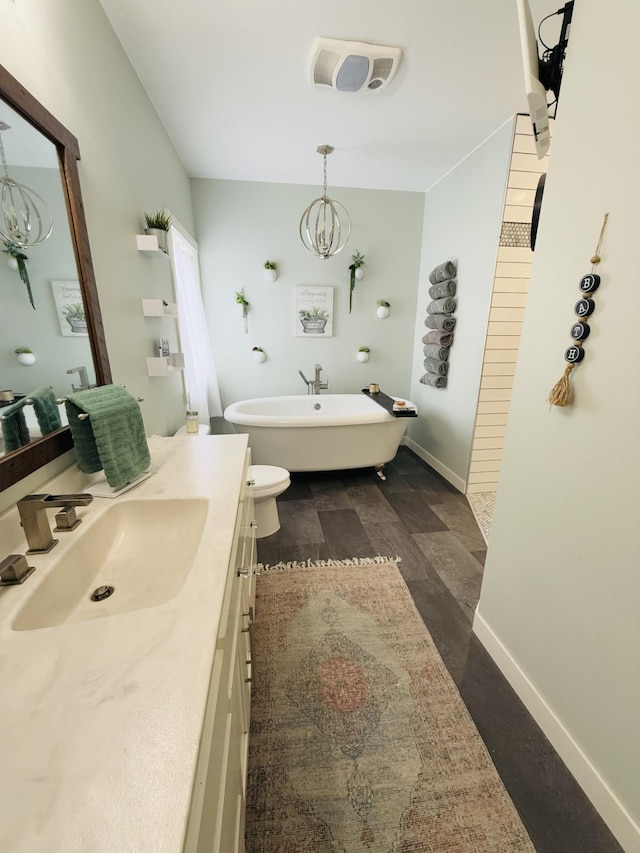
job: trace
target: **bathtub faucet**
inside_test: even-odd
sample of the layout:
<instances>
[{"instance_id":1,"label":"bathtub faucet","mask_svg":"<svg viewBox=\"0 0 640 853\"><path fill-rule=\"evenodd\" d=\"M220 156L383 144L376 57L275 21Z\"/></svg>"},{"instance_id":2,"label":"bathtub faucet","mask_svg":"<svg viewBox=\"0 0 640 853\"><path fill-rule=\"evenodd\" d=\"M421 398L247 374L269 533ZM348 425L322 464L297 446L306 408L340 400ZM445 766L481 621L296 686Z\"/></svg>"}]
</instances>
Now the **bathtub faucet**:
<instances>
[{"instance_id":1,"label":"bathtub faucet","mask_svg":"<svg viewBox=\"0 0 640 853\"><path fill-rule=\"evenodd\" d=\"M309 380L308 380L302 371L303 370L298 370L298 372L307 387L307 394L311 394L311 387L314 383Z\"/></svg>"},{"instance_id":2,"label":"bathtub faucet","mask_svg":"<svg viewBox=\"0 0 640 853\"><path fill-rule=\"evenodd\" d=\"M315 368L315 378L313 381L307 379L302 370L298 370L299 375L300 375L307 387L307 394L319 394L320 390L324 390L328 389L328 381L321 381L320 376L322 370L322 366L316 363Z\"/></svg>"},{"instance_id":3,"label":"bathtub faucet","mask_svg":"<svg viewBox=\"0 0 640 853\"><path fill-rule=\"evenodd\" d=\"M321 372L323 368L320 364L315 364L315 378L312 384L314 394L319 394L320 390L324 390L328 389L328 381L322 382L320 378Z\"/></svg>"}]
</instances>

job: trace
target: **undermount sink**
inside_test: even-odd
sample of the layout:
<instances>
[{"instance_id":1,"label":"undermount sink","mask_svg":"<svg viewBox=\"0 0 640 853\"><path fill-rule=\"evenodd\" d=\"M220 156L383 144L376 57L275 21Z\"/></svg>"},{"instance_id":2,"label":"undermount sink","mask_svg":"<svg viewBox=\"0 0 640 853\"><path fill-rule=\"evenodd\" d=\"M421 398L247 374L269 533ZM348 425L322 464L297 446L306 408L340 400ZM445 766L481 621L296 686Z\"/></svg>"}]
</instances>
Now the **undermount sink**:
<instances>
[{"instance_id":1,"label":"undermount sink","mask_svg":"<svg viewBox=\"0 0 640 853\"><path fill-rule=\"evenodd\" d=\"M96 619L155 606L171 600L180 591L198 548L207 513L207 500L198 498L177 499L124 500L113 504L92 523L89 512L81 529L69 535L74 537L72 544L49 569L47 576L30 596L15 618L12 627L16 632L63 625ZM107 596L97 601L90 598L98 588L106 588ZM60 538L67 534L54 534Z\"/></svg>"}]
</instances>

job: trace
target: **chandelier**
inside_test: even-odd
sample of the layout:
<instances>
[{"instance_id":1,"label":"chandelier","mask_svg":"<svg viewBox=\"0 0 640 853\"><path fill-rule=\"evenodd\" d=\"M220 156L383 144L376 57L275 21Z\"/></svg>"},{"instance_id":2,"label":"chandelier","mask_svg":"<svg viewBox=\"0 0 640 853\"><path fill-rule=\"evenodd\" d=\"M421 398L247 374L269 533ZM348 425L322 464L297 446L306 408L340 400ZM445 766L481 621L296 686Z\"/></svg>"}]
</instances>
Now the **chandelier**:
<instances>
[{"instance_id":1,"label":"chandelier","mask_svg":"<svg viewBox=\"0 0 640 853\"><path fill-rule=\"evenodd\" d=\"M329 145L322 145L317 148L318 153L323 154L323 195L315 199L304 212L300 221L299 232L303 244L308 251L317 256L326 259L340 252L346 244L350 236L351 224L349 215L343 205L327 197L327 156L333 152L334 148Z\"/></svg>"},{"instance_id":2,"label":"chandelier","mask_svg":"<svg viewBox=\"0 0 640 853\"><path fill-rule=\"evenodd\" d=\"M1 208L0 227L0 238L7 244L22 248L33 246L43 242L51 235L53 228L52 216L45 202L36 192L12 179L9 175L2 139L0 132L0 156L3 173L0 177L0 204ZM9 126L0 121L0 131L7 130Z\"/></svg>"}]
</instances>

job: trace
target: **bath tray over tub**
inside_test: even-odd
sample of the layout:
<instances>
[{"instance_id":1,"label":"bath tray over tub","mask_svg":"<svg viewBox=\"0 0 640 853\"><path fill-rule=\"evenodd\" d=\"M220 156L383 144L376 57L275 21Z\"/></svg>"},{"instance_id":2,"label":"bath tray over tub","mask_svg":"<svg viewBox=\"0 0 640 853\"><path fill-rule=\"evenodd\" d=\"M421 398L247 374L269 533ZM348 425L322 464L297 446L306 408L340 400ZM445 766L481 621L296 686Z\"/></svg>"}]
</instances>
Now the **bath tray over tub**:
<instances>
[{"instance_id":1,"label":"bath tray over tub","mask_svg":"<svg viewBox=\"0 0 640 853\"><path fill-rule=\"evenodd\" d=\"M372 394L367 387L363 389L361 389L364 394L368 396L395 417L417 417L417 412L414 408L406 411L394 411L393 409L394 399L380 391Z\"/></svg>"}]
</instances>

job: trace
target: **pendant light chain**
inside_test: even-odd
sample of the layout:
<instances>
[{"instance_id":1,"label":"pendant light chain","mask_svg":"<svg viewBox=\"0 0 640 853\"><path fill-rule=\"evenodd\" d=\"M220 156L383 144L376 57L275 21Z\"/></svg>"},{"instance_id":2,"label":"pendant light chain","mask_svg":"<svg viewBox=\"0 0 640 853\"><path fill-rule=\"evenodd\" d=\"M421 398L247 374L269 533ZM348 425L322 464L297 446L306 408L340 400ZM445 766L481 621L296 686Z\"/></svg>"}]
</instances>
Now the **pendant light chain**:
<instances>
[{"instance_id":1,"label":"pendant light chain","mask_svg":"<svg viewBox=\"0 0 640 853\"><path fill-rule=\"evenodd\" d=\"M323 198L327 199L327 155L326 150L323 156Z\"/></svg>"}]
</instances>

